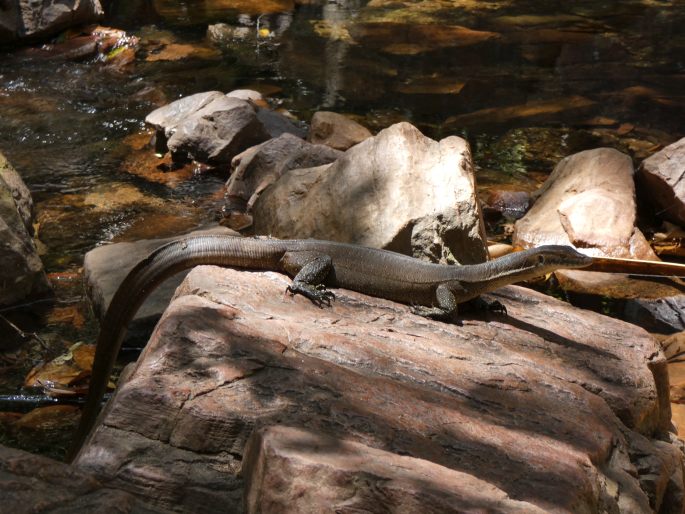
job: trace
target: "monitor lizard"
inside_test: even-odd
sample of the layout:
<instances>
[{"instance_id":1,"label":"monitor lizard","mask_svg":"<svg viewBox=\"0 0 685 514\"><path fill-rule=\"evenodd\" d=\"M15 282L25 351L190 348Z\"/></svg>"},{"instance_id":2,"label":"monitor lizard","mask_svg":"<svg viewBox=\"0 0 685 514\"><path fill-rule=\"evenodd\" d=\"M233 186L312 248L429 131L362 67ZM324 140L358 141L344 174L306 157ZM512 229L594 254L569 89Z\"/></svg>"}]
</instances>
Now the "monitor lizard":
<instances>
[{"instance_id":1,"label":"monitor lizard","mask_svg":"<svg viewBox=\"0 0 685 514\"><path fill-rule=\"evenodd\" d=\"M212 265L284 272L295 278L287 289L292 294L301 294L319 306L329 305L334 296L326 287L338 287L411 305L412 312L425 317L444 319L454 318L459 305L505 285L538 277L561 268L580 268L590 265L593 259L568 246L544 246L510 254L481 264L452 266L430 263L394 252L351 244L317 240L283 240L263 238L248 238L220 235L203 235L178 239L160 247L139 263L130 271L112 298L101 325L88 394L79 427L69 454L70 459L75 457L93 426L128 324L149 294L166 279L183 270L199 265Z\"/></svg>"}]
</instances>

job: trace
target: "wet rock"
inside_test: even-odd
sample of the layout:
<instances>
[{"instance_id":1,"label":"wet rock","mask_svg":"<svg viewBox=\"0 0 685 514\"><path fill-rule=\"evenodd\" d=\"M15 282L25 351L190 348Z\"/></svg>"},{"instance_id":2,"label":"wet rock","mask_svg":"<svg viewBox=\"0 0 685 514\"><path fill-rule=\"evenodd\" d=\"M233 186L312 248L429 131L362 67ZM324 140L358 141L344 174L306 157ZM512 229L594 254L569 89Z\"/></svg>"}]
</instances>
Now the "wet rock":
<instances>
[{"instance_id":1,"label":"wet rock","mask_svg":"<svg viewBox=\"0 0 685 514\"><path fill-rule=\"evenodd\" d=\"M12 430L17 443L21 448L45 452L57 453L56 448L66 449L71 441L71 435L77 427L80 416L78 407L74 405L49 405L36 408L25 414L13 424Z\"/></svg>"},{"instance_id":2,"label":"wet rock","mask_svg":"<svg viewBox=\"0 0 685 514\"><path fill-rule=\"evenodd\" d=\"M47 0L32 1L26 0L4 2L0 9L0 45L14 42L19 40L28 42L44 40L68 28L93 23L100 19L104 14L99 0L65 0L58 3Z\"/></svg>"},{"instance_id":3,"label":"wet rock","mask_svg":"<svg viewBox=\"0 0 685 514\"><path fill-rule=\"evenodd\" d=\"M373 448L367 445L328 436L299 428L272 426L254 432L247 444L241 472L245 480L246 513L267 512L291 513L337 511L373 512L390 510L395 513L431 513L442 514L447 512L484 510L493 513L541 513L545 512L529 503L514 500L498 488L469 474L453 470L428 461Z\"/></svg>"},{"instance_id":4,"label":"wet rock","mask_svg":"<svg viewBox=\"0 0 685 514\"><path fill-rule=\"evenodd\" d=\"M170 137L173 133L176 126L186 118L189 117L205 107L213 101L225 95L219 91L208 91L187 96L168 104L153 111L145 117L145 122L151 125L158 131L163 131L162 137Z\"/></svg>"},{"instance_id":5,"label":"wet rock","mask_svg":"<svg viewBox=\"0 0 685 514\"><path fill-rule=\"evenodd\" d=\"M294 8L294 0L232 0L228 2L221 0L203 0L197 9L189 9L173 0L156 0L154 5L158 14L172 22L178 23L181 19L195 25L200 25L228 18L233 18L237 12L256 16L264 14L291 12Z\"/></svg>"},{"instance_id":6,"label":"wet rock","mask_svg":"<svg viewBox=\"0 0 685 514\"><path fill-rule=\"evenodd\" d=\"M178 163L173 161L170 155L166 154L160 157L154 153L150 143L153 138L152 132L148 129L128 136L123 141L129 148L121 165L122 169L126 172L143 178L148 181L163 184L171 188L177 188L192 178L195 172L193 163Z\"/></svg>"},{"instance_id":7,"label":"wet rock","mask_svg":"<svg viewBox=\"0 0 685 514\"><path fill-rule=\"evenodd\" d=\"M207 37L210 42L220 47L232 45L236 41L241 41L255 36L255 29L248 26L241 26L231 25L224 23L216 23L208 26L207 31Z\"/></svg>"},{"instance_id":8,"label":"wet rock","mask_svg":"<svg viewBox=\"0 0 685 514\"><path fill-rule=\"evenodd\" d=\"M30 297L44 295L50 291L49 283L32 237L33 232L32 221L32 202L29 191L19 175L1 153L0 156L0 260L3 264L0 270L0 305L9 305Z\"/></svg>"},{"instance_id":9,"label":"wet rock","mask_svg":"<svg viewBox=\"0 0 685 514\"><path fill-rule=\"evenodd\" d=\"M450 488L454 499L447 512L462 512L487 489L500 499L499 490L529 509L557 512L650 512L674 498L674 507L682 510L682 457L662 435L671 425L665 360L654 340L639 328L518 287L505 287L493 296L507 306L508 317L466 317L460 327L410 315L406 306L339 289L332 309L317 309L303 297L284 297L283 292L290 281L275 273L255 273L199 266L186 278L139 361L108 406L102 421L78 458L77 466L108 477L123 489L140 495L154 491L154 504L193 513L230 509L242 504L245 480L251 485L247 505L260 506L259 477L285 477L286 483L264 482L263 500L292 484L302 485L295 497L280 498L285 502L331 494L358 476L355 495L346 501L362 502L380 488L400 497L411 489L390 487L419 472L424 478L412 484L430 506L446 489L433 490L433 470L451 485L460 473L461 487ZM316 434L329 446L303 447L283 437L263 437L270 425L282 425ZM267 430L253 436L252 450L271 448L261 469L244 449L255 429ZM297 480L304 468L316 478L303 484Z\"/></svg>"},{"instance_id":10,"label":"wet rock","mask_svg":"<svg viewBox=\"0 0 685 514\"><path fill-rule=\"evenodd\" d=\"M665 148L643 161L639 168L638 173L640 178L646 187L645 196L655 203L661 208L659 212L676 223L685 226L685 185L682 180L685 173L685 137Z\"/></svg>"},{"instance_id":11,"label":"wet rock","mask_svg":"<svg viewBox=\"0 0 685 514\"><path fill-rule=\"evenodd\" d=\"M307 139L314 144L321 144L329 146L335 149L344 151L351 147L372 136L371 132L365 127L354 121L340 114L326 111L318 111L313 116L311 120L309 132Z\"/></svg>"},{"instance_id":12,"label":"wet rock","mask_svg":"<svg viewBox=\"0 0 685 514\"><path fill-rule=\"evenodd\" d=\"M458 77L452 76L439 76L429 75L427 76L417 76L411 77L396 86L396 90L402 94L415 95L458 95L464 87L466 83Z\"/></svg>"},{"instance_id":13,"label":"wet rock","mask_svg":"<svg viewBox=\"0 0 685 514\"><path fill-rule=\"evenodd\" d=\"M462 129L467 128L478 128L483 129L512 124L522 124L531 125L549 123L557 123L587 117L597 103L583 96L571 96L571 97L548 100L537 100L514 106L488 108L469 113L447 118L444 124L446 128Z\"/></svg>"},{"instance_id":14,"label":"wet rock","mask_svg":"<svg viewBox=\"0 0 685 514\"><path fill-rule=\"evenodd\" d=\"M560 161L544 185L534 195L534 204L525 217L516 222L513 244L525 248L547 244L572 245L581 248L589 255L644 259L657 259L643 235L635 225L636 213L635 192L632 161L628 156L613 149L602 148L577 153Z\"/></svg>"},{"instance_id":15,"label":"wet rock","mask_svg":"<svg viewBox=\"0 0 685 514\"><path fill-rule=\"evenodd\" d=\"M3 492L3 511L17 513L24 512L59 513L66 514L70 512L113 512L128 514L163 513L161 509L155 508L127 493L109 486L99 481L91 474L75 468L66 464L18 450L0 446L0 488Z\"/></svg>"},{"instance_id":16,"label":"wet rock","mask_svg":"<svg viewBox=\"0 0 685 514\"><path fill-rule=\"evenodd\" d=\"M243 100L222 95L176 125L166 144L173 156L180 156L182 160L186 158L215 165L226 163L243 150L268 139L269 135L257 118L255 107Z\"/></svg>"},{"instance_id":17,"label":"wet rock","mask_svg":"<svg viewBox=\"0 0 685 514\"><path fill-rule=\"evenodd\" d=\"M94 58L98 53L98 42L97 37L90 35L73 37L63 42L52 44L48 44L37 47L30 48L22 52L22 54L32 58L49 59L61 59L73 61L79 61Z\"/></svg>"},{"instance_id":18,"label":"wet rock","mask_svg":"<svg viewBox=\"0 0 685 514\"><path fill-rule=\"evenodd\" d=\"M496 190L489 193L483 205L483 212L485 216L494 218L501 217L511 220L519 219L524 216L529 207L531 201L531 197L529 193L525 191L518 191Z\"/></svg>"},{"instance_id":19,"label":"wet rock","mask_svg":"<svg viewBox=\"0 0 685 514\"><path fill-rule=\"evenodd\" d=\"M666 278L632 276L618 273L587 272L576 270L560 270L554 273L561 288L575 298L578 294L580 304L602 310L606 309L608 305L613 315L643 328L651 332L661 334L671 334L685 329L685 321L682 316L682 310L685 305L685 287L678 281Z\"/></svg>"},{"instance_id":20,"label":"wet rock","mask_svg":"<svg viewBox=\"0 0 685 514\"><path fill-rule=\"evenodd\" d=\"M19 174L12 166L3 154L0 152L0 179L9 191L16 206L16 210L20 217L25 229L30 235L34 235L33 220L33 201L30 191L21 178Z\"/></svg>"},{"instance_id":21,"label":"wet rock","mask_svg":"<svg viewBox=\"0 0 685 514\"><path fill-rule=\"evenodd\" d=\"M452 136L437 142L426 137L409 123L399 123L352 147L339 159L330 165L292 170L261 195L254 208L255 232L285 238L315 238L357 243L372 247L385 248L438 261L470 263L486 260L485 238L475 195L475 186L469 147L463 139Z\"/></svg>"},{"instance_id":22,"label":"wet rock","mask_svg":"<svg viewBox=\"0 0 685 514\"><path fill-rule=\"evenodd\" d=\"M232 173L226 184L226 211L249 212L261 193L268 187L279 179L283 174L292 169L317 166L333 162L343 154L335 149L319 144L311 144L289 133L285 133L280 136L246 150L234 158L231 163Z\"/></svg>"},{"instance_id":23,"label":"wet rock","mask_svg":"<svg viewBox=\"0 0 685 514\"><path fill-rule=\"evenodd\" d=\"M625 319L642 327L650 331L664 334L671 334L685 330L685 319L683 315L685 311L685 295L681 294L680 295L654 299L636 298L627 303L624 312Z\"/></svg>"},{"instance_id":24,"label":"wet rock","mask_svg":"<svg viewBox=\"0 0 685 514\"><path fill-rule=\"evenodd\" d=\"M97 318L101 320L104 316L111 300L119 285L131 269L154 250L174 238L150 239L133 242L124 242L98 247L86 253L84 260L84 279L87 293ZM144 342L167 305L176 288L182 280L185 272L167 281L153 292L137 313L129 328L129 333L127 339L130 343L137 343ZM216 233L224 233L236 235L233 231L223 227L216 227L211 229L192 232L189 234Z\"/></svg>"}]
</instances>

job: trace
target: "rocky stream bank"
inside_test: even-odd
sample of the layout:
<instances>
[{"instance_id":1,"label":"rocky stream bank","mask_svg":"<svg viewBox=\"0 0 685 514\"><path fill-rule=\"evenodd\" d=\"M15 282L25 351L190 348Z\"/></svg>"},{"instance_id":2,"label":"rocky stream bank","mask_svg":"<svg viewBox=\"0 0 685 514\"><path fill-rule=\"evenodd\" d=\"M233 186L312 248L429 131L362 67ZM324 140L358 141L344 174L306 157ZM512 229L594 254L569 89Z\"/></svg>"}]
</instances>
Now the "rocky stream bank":
<instances>
[{"instance_id":1,"label":"rocky stream bank","mask_svg":"<svg viewBox=\"0 0 685 514\"><path fill-rule=\"evenodd\" d=\"M654 262L683 258L685 142L682 138L682 19L676 2L571 3L558 10L533 1L439 2L281 0L228 2L105 2L109 17L130 32L104 27L100 1L29 2L0 2L0 51L11 48L0 63L0 152L0 196L0 378L4 384L28 362L46 359L20 378L38 409L0 410L0 508L13 512L460 512L685 513L685 322L682 280L565 269L525 286L505 286L488 297L503 304L507 313L462 309L457 323L436 322L412 314L409 306L344 290L325 309L284 293L291 280L282 274L201 266L161 286L140 310L129 331L125 354L145 350L111 378L112 395L89 439L72 465L7 447L5 439L53 454L77 422L93 359L89 319L101 319L126 272L163 242L189 232L327 239L384 248L445 265L471 265L517 249L549 244L572 245L588 255ZM77 336L47 339L24 329L18 305L25 304ZM3 405L28 398L4 395Z\"/></svg>"},{"instance_id":2,"label":"rocky stream bank","mask_svg":"<svg viewBox=\"0 0 685 514\"><path fill-rule=\"evenodd\" d=\"M484 509L494 512L681 512L685 506L682 443L671 417L669 370L674 368L656 339L629 313L639 306L662 318L665 298L632 297L631 287L615 291L601 287L603 277L593 272L557 272L559 282L573 294L614 294L626 303L623 322L521 287L509 286L492 295L506 307L507 315L464 312L459 326L413 316L405 306L339 289L332 308L317 309L304 299L283 297L288 280L281 275L202 267L193 270L173 293L174 284L140 312L132 333L141 332L165 311L137 364L127 367L94 433L68 472L79 477L50 500L53 485L32 482L46 502L67 502L74 506L107 498L131 512L227 510L233 512L318 512L322 509L442 512ZM435 142L409 123L394 124L374 135L353 121L333 113L318 113L307 131L273 110L254 91L211 92L186 97L153 112L146 118L157 134L146 152L170 153L171 174L193 161L231 170L225 188L224 224L242 231L288 238L316 237L380 247L455 266L483 261L489 254L469 144L455 135ZM678 190L662 191L685 158L679 142L644 161L636 175L631 158L609 147L589 150L562 159L514 226L514 245L571 244L591 255L659 260L637 225L635 180L659 176L660 198L678 198ZM162 240L103 246L86 255L85 274L96 314L101 316L124 273ZM25 491L7 484L29 481L26 466L41 470L47 463L6 450L5 482L18 505ZM25 223L16 223L27 251L33 246ZM8 188L7 197L20 207L19 195ZM661 333L681 330L675 322ZM232 233L228 227L215 227L213 232ZM668 355L678 355L671 338ZM670 304L677 309L679 291Z\"/></svg>"}]
</instances>

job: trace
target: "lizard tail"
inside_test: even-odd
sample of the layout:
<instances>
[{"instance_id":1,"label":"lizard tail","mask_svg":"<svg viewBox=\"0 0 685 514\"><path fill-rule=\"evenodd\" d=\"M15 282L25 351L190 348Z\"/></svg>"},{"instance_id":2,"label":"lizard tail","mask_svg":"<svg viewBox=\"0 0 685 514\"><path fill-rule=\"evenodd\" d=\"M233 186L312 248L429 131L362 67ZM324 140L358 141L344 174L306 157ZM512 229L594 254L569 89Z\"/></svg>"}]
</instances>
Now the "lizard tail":
<instances>
[{"instance_id":1,"label":"lizard tail","mask_svg":"<svg viewBox=\"0 0 685 514\"><path fill-rule=\"evenodd\" d=\"M205 235L185 238L173 241L158 248L133 268L120 285L113 297L102 321L97 342L89 389L79 425L67 455L67 461L72 462L77 456L95 423L106 388L129 323L149 294L168 278L184 270L203 264L259 269L277 269L282 243L277 240L257 240L221 235Z\"/></svg>"}]
</instances>

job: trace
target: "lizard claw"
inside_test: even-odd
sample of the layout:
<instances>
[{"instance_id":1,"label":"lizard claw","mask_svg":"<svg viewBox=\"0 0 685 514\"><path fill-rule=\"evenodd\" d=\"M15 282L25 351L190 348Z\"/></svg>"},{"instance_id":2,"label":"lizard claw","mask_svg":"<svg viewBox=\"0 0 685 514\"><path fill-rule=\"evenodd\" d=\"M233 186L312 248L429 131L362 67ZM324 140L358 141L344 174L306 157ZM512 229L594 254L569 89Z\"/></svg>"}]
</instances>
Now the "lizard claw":
<instances>
[{"instance_id":1,"label":"lizard claw","mask_svg":"<svg viewBox=\"0 0 685 514\"><path fill-rule=\"evenodd\" d=\"M323 284L312 285L300 282L294 282L286 288L286 292L290 293L291 295L300 294L304 296L321 308L325 306L330 307L332 300L336 299L333 292L327 290Z\"/></svg>"}]
</instances>

